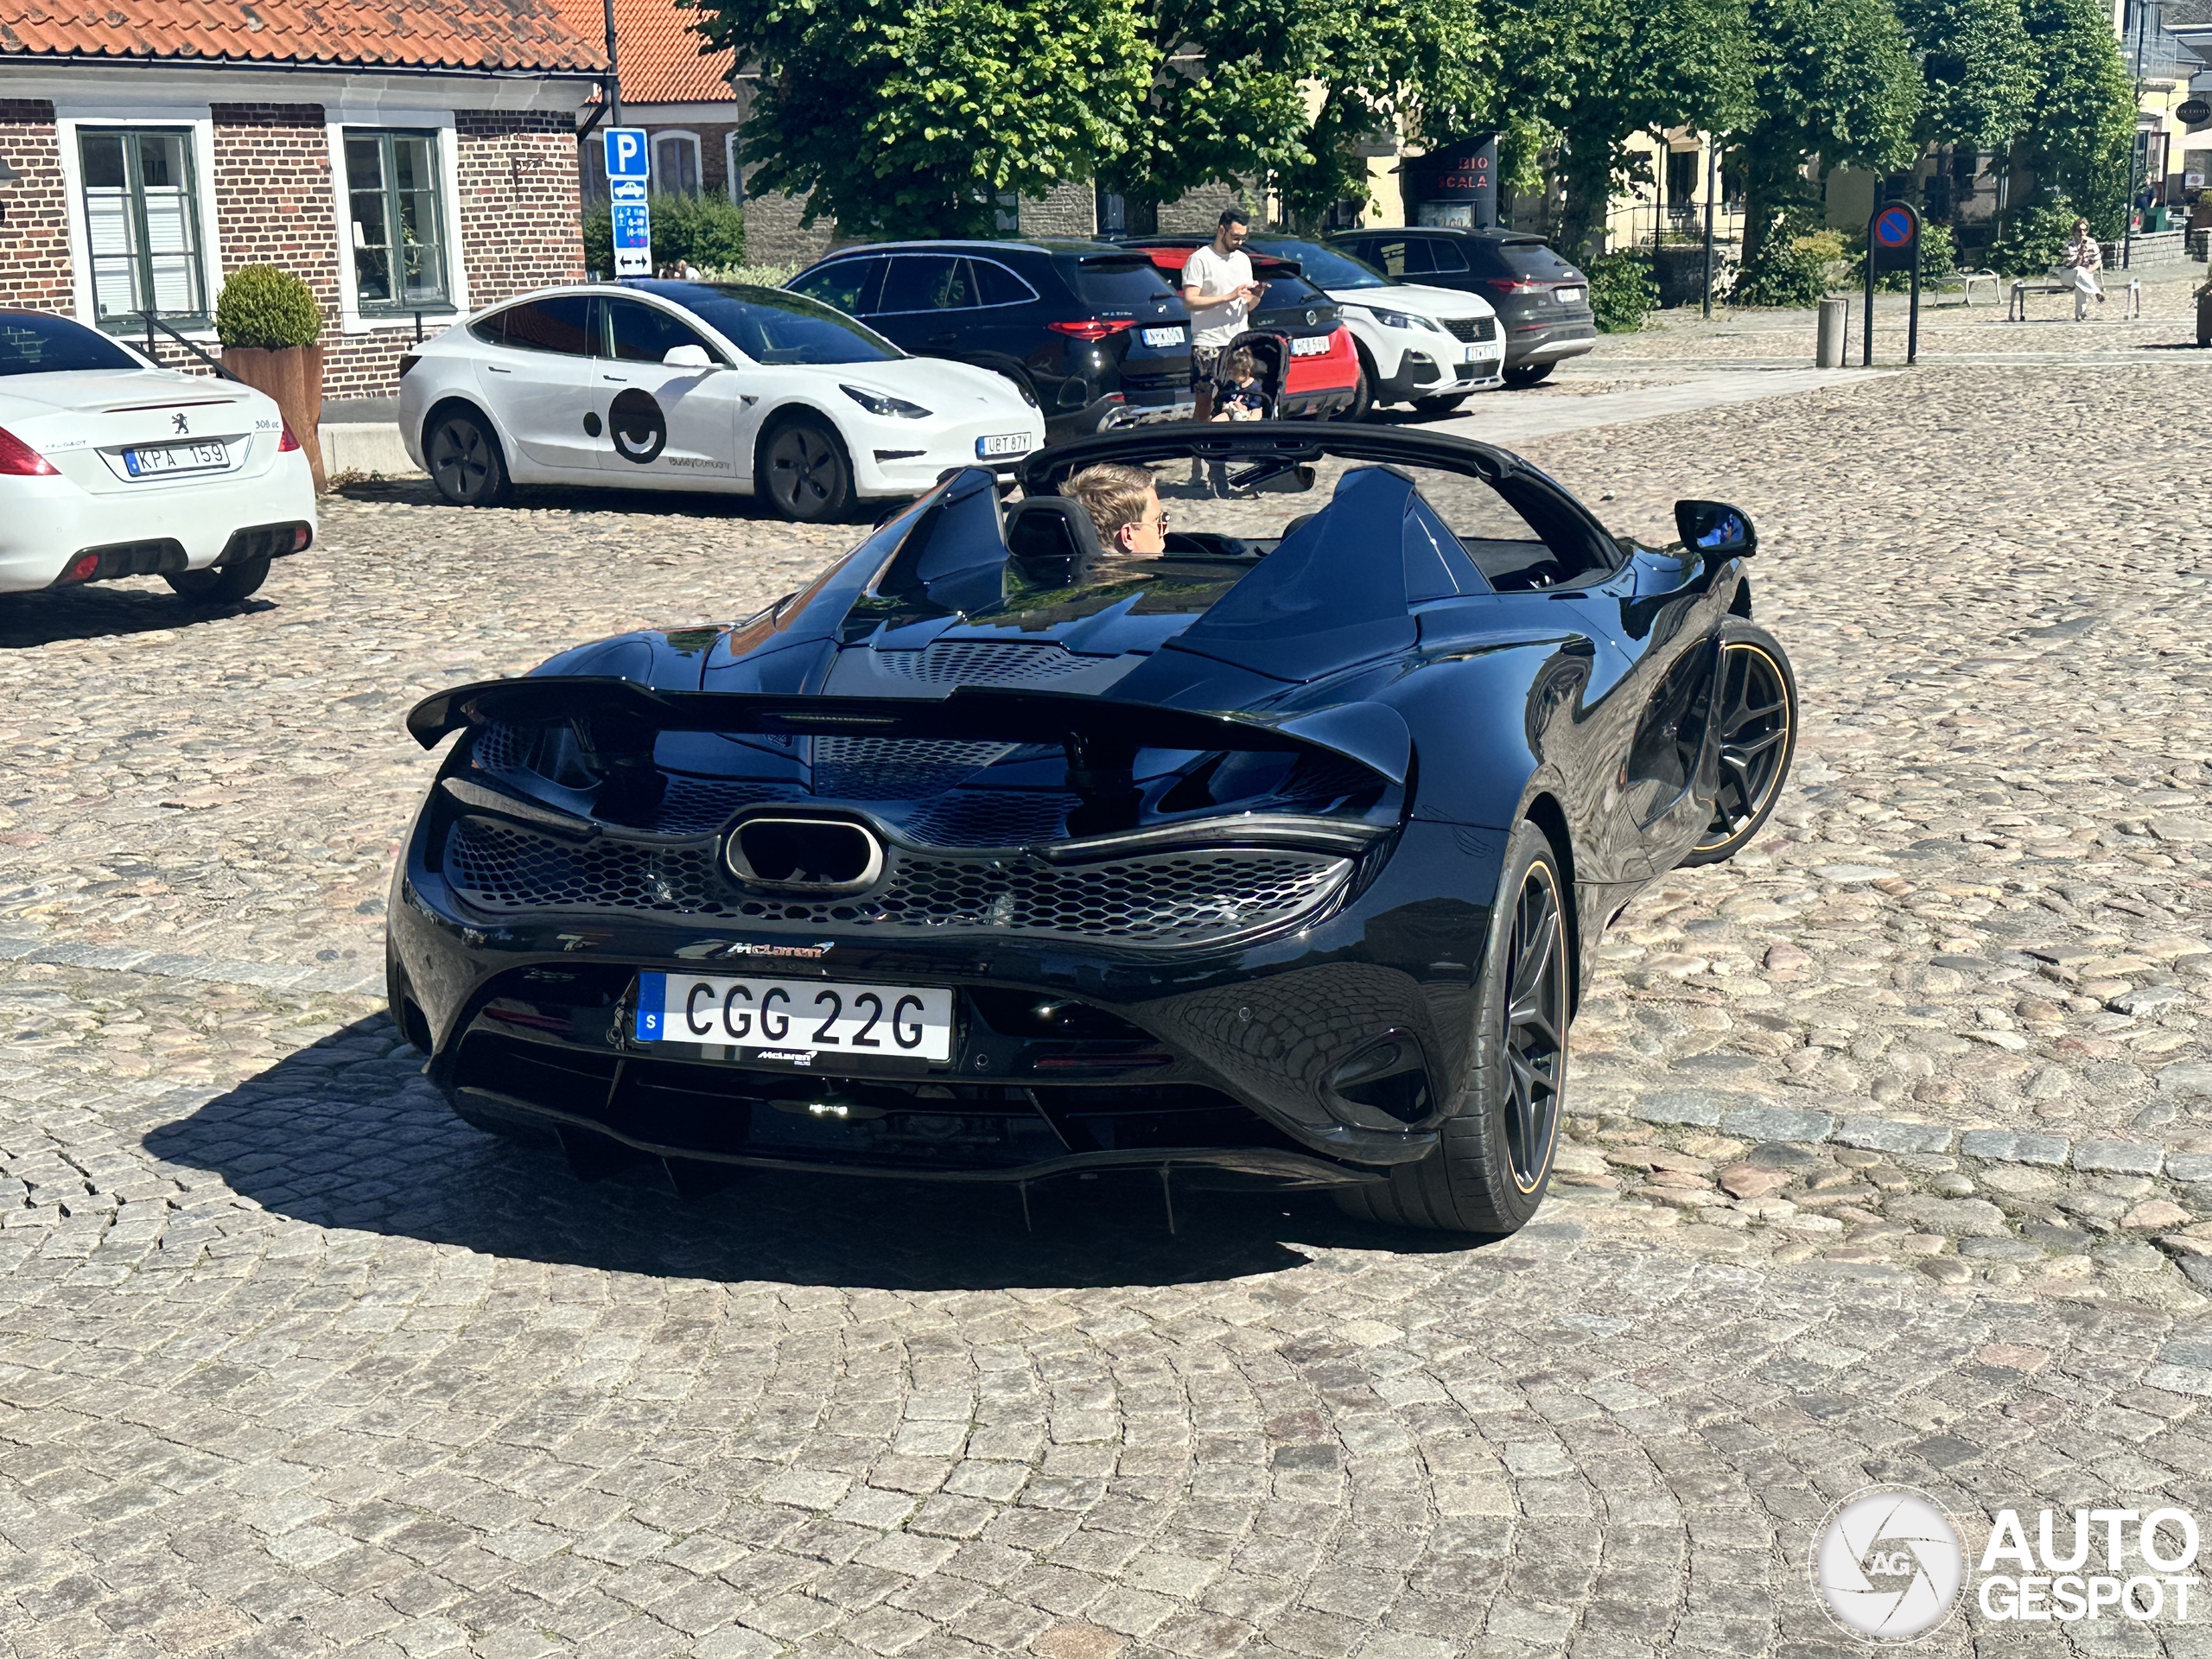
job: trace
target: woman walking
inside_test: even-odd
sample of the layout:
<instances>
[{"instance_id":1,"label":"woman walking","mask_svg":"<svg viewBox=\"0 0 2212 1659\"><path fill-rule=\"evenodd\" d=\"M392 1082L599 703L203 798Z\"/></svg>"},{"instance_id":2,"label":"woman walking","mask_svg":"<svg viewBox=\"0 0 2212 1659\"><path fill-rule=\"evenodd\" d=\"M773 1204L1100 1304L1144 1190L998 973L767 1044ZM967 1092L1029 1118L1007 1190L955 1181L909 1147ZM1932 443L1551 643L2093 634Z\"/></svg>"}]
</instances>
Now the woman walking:
<instances>
[{"instance_id":1,"label":"woman walking","mask_svg":"<svg viewBox=\"0 0 2212 1659\"><path fill-rule=\"evenodd\" d=\"M2060 264L2054 269L2054 276L2072 285L2075 299L2075 321L2082 321L2087 315L2087 302L2092 295L2101 303L2107 299L2097 274L2103 269L2101 250L2086 219L2076 219L2070 240L2066 244Z\"/></svg>"}]
</instances>

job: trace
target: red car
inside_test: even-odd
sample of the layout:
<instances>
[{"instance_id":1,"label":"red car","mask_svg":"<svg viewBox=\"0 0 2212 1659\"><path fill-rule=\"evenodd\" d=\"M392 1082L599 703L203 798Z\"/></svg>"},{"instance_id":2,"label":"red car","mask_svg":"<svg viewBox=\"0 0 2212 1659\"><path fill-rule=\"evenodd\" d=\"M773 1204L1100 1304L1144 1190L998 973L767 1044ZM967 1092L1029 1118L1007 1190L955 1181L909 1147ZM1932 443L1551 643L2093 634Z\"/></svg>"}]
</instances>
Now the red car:
<instances>
[{"instance_id":1,"label":"red car","mask_svg":"<svg viewBox=\"0 0 2212 1659\"><path fill-rule=\"evenodd\" d=\"M1357 348L1337 302L1303 277L1298 264L1248 251L1255 279L1266 284L1266 291L1248 318L1247 331L1236 343L1251 347L1261 362L1261 380L1274 399L1274 418L1332 417L1352 405L1361 372ZM1181 272L1192 252L1208 238L1147 238L1135 243L1179 289Z\"/></svg>"}]
</instances>

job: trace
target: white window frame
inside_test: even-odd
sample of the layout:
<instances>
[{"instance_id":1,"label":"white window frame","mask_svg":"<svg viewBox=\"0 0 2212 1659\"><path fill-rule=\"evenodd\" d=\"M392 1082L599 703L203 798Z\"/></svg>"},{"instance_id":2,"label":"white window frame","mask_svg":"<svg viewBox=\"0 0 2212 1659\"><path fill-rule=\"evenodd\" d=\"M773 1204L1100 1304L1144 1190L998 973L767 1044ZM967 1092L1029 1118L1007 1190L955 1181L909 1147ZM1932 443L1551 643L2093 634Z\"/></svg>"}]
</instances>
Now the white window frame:
<instances>
[{"instance_id":1,"label":"white window frame","mask_svg":"<svg viewBox=\"0 0 2212 1659\"><path fill-rule=\"evenodd\" d=\"M726 175L726 194L733 205L743 206L746 199L745 187L739 154L742 130L734 128L724 134Z\"/></svg>"},{"instance_id":2,"label":"white window frame","mask_svg":"<svg viewBox=\"0 0 2212 1659\"><path fill-rule=\"evenodd\" d=\"M698 181L698 194L704 195L704 180L702 149L696 131L686 129L655 129L649 132L648 144L652 160L652 175L651 187L654 194L675 194L664 190L659 176L658 149L662 143L671 140L681 140L688 143L691 152L695 175Z\"/></svg>"},{"instance_id":3,"label":"white window frame","mask_svg":"<svg viewBox=\"0 0 2212 1659\"><path fill-rule=\"evenodd\" d=\"M340 333L359 334L415 328L414 312L361 314L350 232L352 217L343 143L347 130L378 130L404 129L435 131L436 137L441 209L447 228L445 238L446 277L449 302L440 309L423 311L421 320L425 333L453 324L471 310L458 184L459 156L454 112L450 110L334 106L327 112L340 118L325 122L333 236L340 302Z\"/></svg>"},{"instance_id":4,"label":"white window frame","mask_svg":"<svg viewBox=\"0 0 2212 1659\"><path fill-rule=\"evenodd\" d=\"M217 213L212 109L206 102L152 111L141 100L129 105L68 105L56 107L56 135L66 197L67 230L72 267L73 320L102 334L93 291L89 228L86 217L79 129L190 129L198 202L202 275L211 319L226 276ZM212 325L179 331L194 342L213 342L217 337ZM143 334L121 338L143 340Z\"/></svg>"}]
</instances>

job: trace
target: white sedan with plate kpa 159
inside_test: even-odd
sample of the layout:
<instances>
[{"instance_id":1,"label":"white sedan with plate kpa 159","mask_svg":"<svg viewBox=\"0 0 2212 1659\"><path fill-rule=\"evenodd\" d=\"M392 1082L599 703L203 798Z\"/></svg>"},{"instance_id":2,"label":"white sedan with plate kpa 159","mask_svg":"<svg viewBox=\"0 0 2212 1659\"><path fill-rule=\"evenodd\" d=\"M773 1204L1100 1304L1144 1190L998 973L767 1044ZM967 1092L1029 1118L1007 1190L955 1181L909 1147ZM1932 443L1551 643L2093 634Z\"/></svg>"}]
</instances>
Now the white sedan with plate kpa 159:
<instances>
[{"instance_id":1,"label":"white sedan with plate kpa 159","mask_svg":"<svg viewBox=\"0 0 2212 1659\"><path fill-rule=\"evenodd\" d=\"M238 382L162 369L121 343L67 319L29 311L0 310L0 593L26 591L137 575L159 575L185 598L233 603L259 588L273 559L306 549L316 532L314 487L307 457L271 398Z\"/></svg>"},{"instance_id":2,"label":"white sedan with plate kpa 159","mask_svg":"<svg viewBox=\"0 0 2212 1659\"><path fill-rule=\"evenodd\" d=\"M785 517L810 523L843 517L856 499L909 498L931 488L945 471L982 463L1007 469L1043 442L1044 422L1026 389L992 372L944 359L912 358L855 320L789 290L721 283L654 281L566 287L534 293L467 319L402 360L401 428L410 453L450 500L461 505L499 505L517 482L710 491L767 497Z\"/></svg>"}]
</instances>

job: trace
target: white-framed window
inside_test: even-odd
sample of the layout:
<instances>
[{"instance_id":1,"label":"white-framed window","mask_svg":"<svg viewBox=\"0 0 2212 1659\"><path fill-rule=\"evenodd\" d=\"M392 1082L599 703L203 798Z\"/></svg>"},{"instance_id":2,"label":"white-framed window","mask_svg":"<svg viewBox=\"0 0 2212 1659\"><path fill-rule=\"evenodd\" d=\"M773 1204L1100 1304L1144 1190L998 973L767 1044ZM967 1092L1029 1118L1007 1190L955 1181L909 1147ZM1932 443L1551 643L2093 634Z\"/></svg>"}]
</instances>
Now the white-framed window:
<instances>
[{"instance_id":1,"label":"white-framed window","mask_svg":"<svg viewBox=\"0 0 2212 1659\"><path fill-rule=\"evenodd\" d=\"M389 108L366 104L359 107L331 106L326 128L342 333L413 326L415 317L439 326L469 310L468 284L461 236L457 140L451 111Z\"/></svg>"},{"instance_id":2,"label":"white-framed window","mask_svg":"<svg viewBox=\"0 0 2212 1659\"><path fill-rule=\"evenodd\" d=\"M669 130L652 134L652 187L656 193L696 196L701 193L700 149L696 135L690 131Z\"/></svg>"},{"instance_id":3,"label":"white-framed window","mask_svg":"<svg viewBox=\"0 0 2212 1659\"><path fill-rule=\"evenodd\" d=\"M725 134L724 142L727 190L728 198L733 204L743 205L746 196L741 155L741 131L734 129Z\"/></svg>"},{"instance_id":4,"label":"white-framed window","mask_svg":"<svg viewBox=\"0 0 2212 1659\"><path fill-rule=\"evenodd\" d=\"M349 213L341 238L350 243L357 308L361 315L449 308L448 240L439 182L437 134L435 130L346 128L343 156Z\"/></svg>"},{"instance_id":5,"label":"white-framed window","mask_svg":"<svg viewBox=\"0 0 2212 1659\"><path fill-rule=\"evenodd\" d=\"M208 107L200 104L156 115L136 110L111 117L101 105L57 112L57 133L66 197L76 318L113 334L143 338L149 308L175 328L203 338L212 332L212 308L221 284L222 269L213 198L213 124Z\"/></svg>"}]
</instances>

